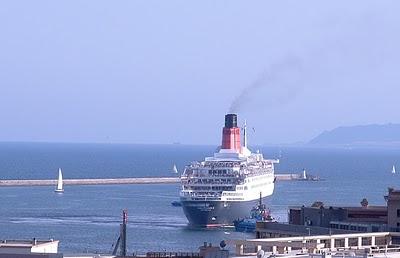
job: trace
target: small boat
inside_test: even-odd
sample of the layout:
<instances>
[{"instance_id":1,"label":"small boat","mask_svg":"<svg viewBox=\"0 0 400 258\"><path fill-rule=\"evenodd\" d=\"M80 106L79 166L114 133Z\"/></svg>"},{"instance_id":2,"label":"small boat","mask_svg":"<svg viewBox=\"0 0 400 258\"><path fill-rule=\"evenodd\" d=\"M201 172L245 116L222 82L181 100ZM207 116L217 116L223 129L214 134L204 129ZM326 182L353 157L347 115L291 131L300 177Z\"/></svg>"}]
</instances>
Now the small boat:
<instances>
[{"instance_id":1,"label":"small boat","mask_svg":"<svg viewBox=\"0 0 400 258\"><path fill-rule=\"evenodd\" d=\"M303 173L302 178L303 180L307 180L307 174L305 169L303 169Z\"/></svg>"},{"instance_id":2,"label":"small boat","mask_svg":"<svg viewBox=\"0 0 400 258\"><path fill-rule=\"evenodd\" d=\"M172 171L173 173L177 174L178 172L176 165L174 164Z\"/></svg>"},{"instance_id":3,"label":"small boat","mask_svg":"<svg viewBox=\"0 0 400 258\"><path fill-rule=\"evenodd\" d=\"M261 221L270 222L275 222L277 221L273 219L270 214L270 210L266 208L266 207L262 202L261 194L260 192L260 197L259 204L252 209L251 211L251 215L249 218L239 219L234 221L235 230L239 232L254 232L256 228L256 223Z\"/></svg>"},{"instance_id":4,"label":"small boat","mask_svg":"<svg viewBox=\"0 0 400 258\"><path fill-rule=\"evenodd\" d=\"M182 205L183 204L179 201L175 201L171 202L171 205L175 207L181 207Z\"/></svg>"},{"instance_id":5,"label":"small boat","mask_svg":"<svg viewBox=\"0 0 400 258\"><path fill-rule=\"evenodd\" d=\"M393 165L392 170L392 174L395 174L396 172L395 165Z\"/></svg>"},{"instance_id":6,"label":"small boat","mask_svg":"<svg viewBox=\"0 0 400 258\"><path fill-rule=\"evenodd\" d=\"M64 192L63 185L62 172L60 167L59 169L59 173L57 182L57 186L55 190L56 193L62 193Z\"/></svg>"}]
</instances>

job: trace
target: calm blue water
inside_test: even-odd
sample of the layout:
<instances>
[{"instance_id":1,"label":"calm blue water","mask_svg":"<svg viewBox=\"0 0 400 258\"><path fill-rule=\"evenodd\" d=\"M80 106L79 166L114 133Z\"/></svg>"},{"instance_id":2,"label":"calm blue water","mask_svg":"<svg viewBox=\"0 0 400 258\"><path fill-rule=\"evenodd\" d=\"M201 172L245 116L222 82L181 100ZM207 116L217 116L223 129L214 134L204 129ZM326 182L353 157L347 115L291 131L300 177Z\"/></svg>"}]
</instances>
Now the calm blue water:
<instances>
[{"instance_id":1,"label":"calm blue water","mask_svg":"<svg viewBox=\"0 0 400 258\"><path fill-rule=\"evenodd\" d=\"M252 238L251 234L238 233L229 229L207 230L196 230L188 228L181 208L172 207L169 203L178 199L179 185L122 185L120 186L66 186L64 194L60 195L53 193L54 187L20 187L0 188L0 239L9 238L52 238L60 240L60 249L65 252L110 252L118 234L122 208L128 208L128 252L163 251L195 251L205 241L217 244L223 239ZM318 199L329 205L358 205L365 196L371 204L384 205L383 196L389 186L400 188L400 176L390 174L392 164L400 164L400 150L392 149L322 149L300 148L260 148L266 156L277 158L280 152L280 163L276 168L276 172L299 172L305 167L310 173L320 175L326 181L314 182L278 182L269 202L273 216L282 221L287 220L287 207L293 205L309 205ZM179 169L192 160L200 160L214 152L215 146L151 145L54 144L1 143L0 148L0 179L53 179L57 177L57 169L61 166L65 178L97 178L163 176L171 176L171 168L175 162Z\"/></svg>"}]
</instances>

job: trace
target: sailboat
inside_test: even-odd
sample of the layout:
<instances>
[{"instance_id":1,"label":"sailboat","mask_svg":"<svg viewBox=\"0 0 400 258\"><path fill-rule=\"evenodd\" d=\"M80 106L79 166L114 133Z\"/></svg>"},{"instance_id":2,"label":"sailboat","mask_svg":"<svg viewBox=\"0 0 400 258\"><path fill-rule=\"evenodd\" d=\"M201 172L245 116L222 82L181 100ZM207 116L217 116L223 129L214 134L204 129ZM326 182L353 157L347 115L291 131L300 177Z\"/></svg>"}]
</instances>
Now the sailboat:
<instances>
[{"instance_id":1,"label":"sailboat","mask_svg":"<svg viewBox=\"0 0 400 258\"><path fill-rule=\"evenodd\" d=\"M396 172L395 165L393 165L392 170L392 174L395 174Z\"/></svg>"},{"instance_id":2,"label":"sailboat","mask_svg":"<svg viewBox=\"0 0 400 258\"><path fill-rule=\"evenodd\" d=\"M60 167L59 169L59 173L57 182L57 186L55 190L56 193L62 193L64 192L63 185L62 172Z\"/></svg>"},{"instance_id":3,"label":"sailboat","mask_svg":"<svg viewBox=\"0 0 400 258\"><path fill-rule=\"evenodd\" d=\"M308 179L307 174L305 169L303 169L302 179L305 180L307 180Z\"/></svg>"},{"instance_id":4,"label":"sailboat","mask_svg":"<svg viewBox=\"0 0 400 258\"><path fill-rule=\"evenodd\" d=\"M177 174L178 172L176 165L174 164L172 171L173 173Z\"/></svg>"}]
</instances>

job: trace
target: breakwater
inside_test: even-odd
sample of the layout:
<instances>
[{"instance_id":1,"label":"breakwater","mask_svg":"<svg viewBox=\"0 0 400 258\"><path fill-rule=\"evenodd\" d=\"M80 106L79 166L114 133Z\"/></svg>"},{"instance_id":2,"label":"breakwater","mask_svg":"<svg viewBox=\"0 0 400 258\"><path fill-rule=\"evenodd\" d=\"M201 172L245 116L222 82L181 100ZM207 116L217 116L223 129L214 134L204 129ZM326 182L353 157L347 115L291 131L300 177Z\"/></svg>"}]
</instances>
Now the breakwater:
<instances>
[{"instance_id":1,"label":"breakwater","mask_svg":"<svg viewBox=\"0 0 400 258\"><path fill-rule=\"evenodd\" d=\"M176 184L180 182L180 177L149 177L147 178L110 178L94 179L96 178L88 179L64 179L63 181L64 185L107 185L130 184ZM16 179L14 180L0 180L0 187L15 186L48 186L57 184L57 180L45 179L37 179L33 180L29 179ZM282 181L299 180L301 179L300 175L296 174L275 174L276 181Z\"/></svg>"},{"instance_id":2,"label":"breakwater","mask_svg":"<svg viewBox=\"0 0 400 258\"><path fill-rule=\"evenodd\" d=\"M114 178L92 179L64 179L63 182L64 185L105 185L128 184L172 184L180 182L180 178L176 177L160 177L158 178ZM11 186L43 186L56 185L58 180L46 180L48 179L40 180L29 180L23 179L25 180L0 180L0 187Z\"/></svg>"}]
</instances>

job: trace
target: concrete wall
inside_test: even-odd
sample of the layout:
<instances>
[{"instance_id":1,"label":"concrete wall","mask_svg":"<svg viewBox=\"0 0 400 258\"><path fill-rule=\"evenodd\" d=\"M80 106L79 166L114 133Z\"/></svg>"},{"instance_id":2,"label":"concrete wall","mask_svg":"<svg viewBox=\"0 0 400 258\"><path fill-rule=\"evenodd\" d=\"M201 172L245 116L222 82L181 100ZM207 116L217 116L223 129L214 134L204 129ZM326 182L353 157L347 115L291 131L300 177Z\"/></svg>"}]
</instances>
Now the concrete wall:
<instances>
[{"instance_id":1,"label":"concrete wall","mask_svg":"<svg viewBox=\"0 0 400 258\"><path fill-rule=\"evenodd\" d=\"M388 227L393 228L400 228L400 216L398 216L398 213L400 213L400 192L397 190L389 190L389 194L387 199L388 213Z\"/></svg>"},{"instance_id":2,"label":"concrete wall","mask_svg":"<svg viewBox=\"0 0 400 258\"><path fill-rule=\"evenodd\" d=\"M281 223L261 222L257 222L256 230L256 234L257 238L280 237L300 236L317 235L343 234L350 233L354 233L354 231L336 229L332 229L323 227L316 227L312 226L296 225Z\"/></svg>"},{"instance_id":3,"label":"concrete wall","mask_svg":"<svg viewBox=\"0 0 400 258\"><path fill-rule=\"evenodd\" d=\"M304 223L301 219L301 209L295 208L291 208L289 211L289 216L288 220L289 224L302 225L304 225Z\"/></svg>"},{"instance_id":4,"label":"concrete wall","mask_svg":"<svg viewBox=\"0 0 400 258\"><path fill-rule=\"evenodd\" d=\"M0 258L63 258L63 254L6 254L2 253L4 254L0 254Z\"/></svg>"},{"instance_id":5,"label":"concrete wall","mask_svg":"<svg viewBox=\"0 0 400 258\"><path fill-rule=\"evenodd\" d=\"M303 207L301 213L302 221L305 225L309 226L326 227L330 227L330 222L333 221L343 221L347 219L347 214L348 214L346 209L336 208L325 208L323 207L321 208Z\"/></svg>"},{"instance_id":6,"label":"concrete wall","mask_svg":"<svg viewBox=\"0 0 400 258\"><path fill-rule=\"evenodd\" d=\"M26 248L18 247L20 248L12 247L1 247L0 250L0 254L30 254L31 252L31 247L24 247Z\"/></svg>"},{"instance_id":7,"label":"concrete wall","mask_svg":"<svg viewBox=\"0 0 400 258\"><path fill-rule=\"evenodd\" d=\"M31 252L34 253L57 253L58 251L58 240L57 242L53 242L39 245L35 246L32 247Z\"/></svg>"},{"instance_id":8,"label":"concrete wall","mask_svg":"<svg viewBox=\"0 0 400 258\"><path fill-rule=\"evenodd\" d=\"M58 253L58 247L59 241L40 241L32 240L34 241L26 240L3 240L0 249L0 254L27 254L36 253L41 254L54 253Z\"/></svg>"}]
</instances>

